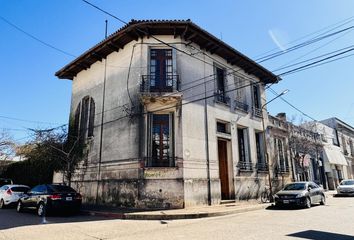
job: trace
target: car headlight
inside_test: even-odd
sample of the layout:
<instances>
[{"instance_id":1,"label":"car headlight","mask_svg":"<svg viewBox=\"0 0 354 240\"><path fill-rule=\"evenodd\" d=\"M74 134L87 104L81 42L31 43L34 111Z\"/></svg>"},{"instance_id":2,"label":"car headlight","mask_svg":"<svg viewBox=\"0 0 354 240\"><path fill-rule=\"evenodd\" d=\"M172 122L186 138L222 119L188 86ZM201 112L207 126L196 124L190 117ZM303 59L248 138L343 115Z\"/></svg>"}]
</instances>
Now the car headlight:
<instances>
[{"instance_id":1,"label":"car headlight","mask_svg":"<svg viewBox=\"0 0 354 240\"><path fill-rule=\"evenodd\" d=\"M274 198L278 198L280 197L276 194L274 194Z\"/></svg>"},{"instance_id":2,"label":"car headlight","mask_svg":"<svg viewBox=\"0 0 354 240\"><path fill-rule=\"evenodd\" d=\"M296 198L300 198L305 196L305 194L307 193L303 192L301 193L297 195L296 194Z\"/></svg>"}]
</instances>

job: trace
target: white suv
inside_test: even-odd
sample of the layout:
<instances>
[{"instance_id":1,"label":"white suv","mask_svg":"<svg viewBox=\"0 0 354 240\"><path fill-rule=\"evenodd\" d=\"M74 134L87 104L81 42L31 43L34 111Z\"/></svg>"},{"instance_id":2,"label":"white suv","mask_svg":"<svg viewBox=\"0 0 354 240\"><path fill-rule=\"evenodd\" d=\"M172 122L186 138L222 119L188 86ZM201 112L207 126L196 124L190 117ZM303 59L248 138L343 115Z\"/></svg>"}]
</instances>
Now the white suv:
<instances>
[{"instance_id":1,"label":"white suv","mask_svg":"<svg viewBox=\"0 0 354 240\"><path fill-rule=\"evenodd\" d=\"M16 204L19 199L25 192L29 191L30 187L29 187L25 185L5 185L0 188L0 208L4 208L9 205L12 204Z\"/></svg>"}]
</instances>

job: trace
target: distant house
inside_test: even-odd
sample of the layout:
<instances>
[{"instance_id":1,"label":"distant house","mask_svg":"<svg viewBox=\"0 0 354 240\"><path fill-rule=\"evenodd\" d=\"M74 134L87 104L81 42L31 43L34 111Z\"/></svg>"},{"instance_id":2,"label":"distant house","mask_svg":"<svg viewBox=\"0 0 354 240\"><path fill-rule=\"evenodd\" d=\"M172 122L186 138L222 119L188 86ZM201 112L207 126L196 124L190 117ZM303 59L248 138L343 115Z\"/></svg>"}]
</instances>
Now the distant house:
<instances>
[{"instance_id":1,"label":"distant house","mask_svg":"<svg viewBox=\"0 0 354 240\"><path fill-rule=\"evenodd\" d=\"M70 119L71 134L85 140L89 146L87 156L78 169L73 180L74 185L83 195L86 202L121 206L158 208L156 207L177 208L199 205L217 204L224 200L244 199L258 196L268 182L267 162L264 152L262 118L267 124L267 116L264 106L266 99L264 86L278 82L278 77L222 41L190 21L157 21L153 20L141 21L134 20L87 51L56 73L57 78L72 80L72 93ZM58 182L62 180L61 174L56 174L53 180ZM280 165L288 172L288 165Z\"/></svg>"},{"instance_id":2,"label":"distant house","mask_svg":"<svg viewBox=\"0 0 354 240\"><path fill-rule=\"evenodd\" d=\"M325 129L324 135L327 139L328 144L329 148L325 148L325 152L328 157L326 174L327 174L330 189L334 189L338 185L341 180L350 178L354 178L354 128L348 124L337 118L328 118L330 119L323 120L318 123L323 125L321 129Z\"/></svg>"}]
</instances>

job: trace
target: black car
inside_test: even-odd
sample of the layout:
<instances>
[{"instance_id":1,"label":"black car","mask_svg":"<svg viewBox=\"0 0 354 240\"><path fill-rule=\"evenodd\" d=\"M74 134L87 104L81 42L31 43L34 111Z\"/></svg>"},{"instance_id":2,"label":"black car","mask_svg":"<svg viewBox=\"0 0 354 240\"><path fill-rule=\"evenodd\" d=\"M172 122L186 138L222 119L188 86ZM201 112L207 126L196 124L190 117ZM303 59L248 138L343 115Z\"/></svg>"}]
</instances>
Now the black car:
<instances>
[{"instance_id":1,"label":"black car","mask_svg":"<svg viewBox=\"0 0 354 240\"><path fill-rule=\"evenodd\" d=\"M33 188L22 197L19 200L17 204L17 211L21 212L25 209L35 209L38 215L42 216L49 212L53 212L57 210L63 211L74 212L78 212L80 209L82 201L82 196L72 188L68 186L63 185L47 184L42 185L38 185Z\"/></svg>"},{"instance_id":2,"label":"black car","mask_svg":"<svg viewBox=\"0 0 354 240\"><path fill-rule=\"evenodd\" d=\"M318 203L324 205L326 200L323 188L319 186L313 182L296 182L285 185L285 187L274 195L274 198L276 206L288 206L292 205L305 207L310 208L312 204Z\"/></svg>"}]
</instances>

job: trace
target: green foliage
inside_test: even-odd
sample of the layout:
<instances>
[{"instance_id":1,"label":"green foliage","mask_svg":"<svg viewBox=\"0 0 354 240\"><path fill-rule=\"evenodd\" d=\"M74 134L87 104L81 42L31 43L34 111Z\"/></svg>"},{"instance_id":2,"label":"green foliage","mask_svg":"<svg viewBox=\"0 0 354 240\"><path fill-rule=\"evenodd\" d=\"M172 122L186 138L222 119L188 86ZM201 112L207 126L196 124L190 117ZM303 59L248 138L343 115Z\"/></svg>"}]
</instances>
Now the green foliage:
<instances>
[{"instance_id":1,"label":"green foliage","mask_svg":"<svg viewBox=\"0 0 354 240\"><path fill-rule=\"evenodd\" d=\"M14 163L6 167L2 172L0 176L13 179L14 183L26 184L32 186L43 183L51 183L53 178L54 171L61 171L65 173L66 179L70 185L72 173L74 172L75 168L84 156L85 144L77 138L69 137L66 132L66 128L59 131L47 130L39 130L35 131L36 137L33 141L24 146L20 149L19 153L24 156L27 160L20 162Z\"/></svg>"},{"instance_id":2,"label":"green foliage","mask_svg":"<svg viewBox=\"0 0 354 240\"><path fill-rule=\"evenodd\" d=\"M0 175L1 177L10 178L12 179L14 183L19 184L24 184L32 187L39 184L46 183L51 183L53 178L53 174L57 167L56 164L58 163L51 162L47 160L39 159L37 160L31 159L24 161L13 163L5 167L4 171Z\"/></svg>"}]
</instances>

